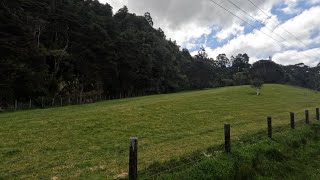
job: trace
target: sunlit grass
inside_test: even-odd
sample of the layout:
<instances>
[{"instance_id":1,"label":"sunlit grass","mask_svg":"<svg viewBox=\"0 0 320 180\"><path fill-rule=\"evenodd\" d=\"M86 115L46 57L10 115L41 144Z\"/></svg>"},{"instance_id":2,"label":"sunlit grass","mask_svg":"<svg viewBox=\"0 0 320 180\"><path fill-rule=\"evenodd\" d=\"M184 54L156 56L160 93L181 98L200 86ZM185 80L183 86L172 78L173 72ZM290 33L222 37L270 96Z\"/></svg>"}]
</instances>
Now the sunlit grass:
<instances>
[{"instance_id":1,"label":"sunlit grass","mask_svg":"<svg viewBox=\"0 0 320 180\"><path fill-rule=\"evenodd\" d=\"M281 85L265 85L260 96L255 96L255 90L248 86L230 87L163 95L158 95L110 101L91 104L58 108L34 110L0 114L0 178L47 178L56 177L60 178L95 177L103 177L112 178L117 174L127 173L129 137L136 135L139 139L139 169L143 169L155 161L163 162L175 157L182 156L223 142L223 125L225 121L231 124L232 138L236 139L244 135L256 133L266 128L266 115L272 115L274 126L289 124L289 111L297 112L297 119L304 119L304 109L310 109L310 117L314 119L314 109L319 106L320 94L311 90Z\"/></svg>"}]
</instances>

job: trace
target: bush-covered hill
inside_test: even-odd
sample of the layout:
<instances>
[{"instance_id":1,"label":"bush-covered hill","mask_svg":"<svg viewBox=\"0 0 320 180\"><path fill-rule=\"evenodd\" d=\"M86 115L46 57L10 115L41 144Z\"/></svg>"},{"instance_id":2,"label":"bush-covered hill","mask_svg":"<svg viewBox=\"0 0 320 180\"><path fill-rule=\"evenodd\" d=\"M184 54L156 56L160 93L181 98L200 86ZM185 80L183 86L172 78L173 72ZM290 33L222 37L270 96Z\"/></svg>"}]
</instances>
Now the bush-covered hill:
<instances>
[{"instance_id":1,"label":"bush-covered hill","mask_svg":"<svg viewBox=\"0 0 320 180\"><path fill-rule=\"evenodd\" d=\"M223 86L249 84L251 77L258 77L268 83L287 83L319 90L319 67L311 68L302 64L287 66L281 66L269 61L262 61L251 66L248 54L240 54L230 58L222 54L215 59L209 58L204 49L200 49L199 54L192 58L187 49L181 49L174 41L168 40L161 29L154 29L151 14L147 13L143 16L130 13L126 6L114 13L112 7L108 4L102 4L95 0L44 0L40 1L32 0L3 0L0 4L0 52L0 100L3 107L17 99L21 101L43 97L72 96L95 95L128 96L174 92L181 90Z\"/></svg>"}]
</instances>

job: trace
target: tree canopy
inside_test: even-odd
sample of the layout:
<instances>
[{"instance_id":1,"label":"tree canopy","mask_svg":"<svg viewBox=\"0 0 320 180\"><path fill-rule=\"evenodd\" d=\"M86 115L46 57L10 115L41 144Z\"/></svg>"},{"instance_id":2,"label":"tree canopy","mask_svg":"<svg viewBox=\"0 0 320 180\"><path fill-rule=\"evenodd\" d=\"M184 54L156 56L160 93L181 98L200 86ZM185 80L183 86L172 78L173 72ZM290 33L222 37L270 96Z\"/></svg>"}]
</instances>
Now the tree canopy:
<instances>
[{"instance_id":1,"label":"tree canopy","mask_svg":"<svg viewBox=\"0 0 320 180\"><path fill-rule=\"evenodd\" d=\"M313 68L303 65L281 66L272 61L265 60L259 61L251 65L247 54L240 54L228 58L225 54L221 54L215 59L210 58L202 46L197 55L191 56L187 49L181 49L174 41L166 39L165 34L161 28L154 29L151 14L147 12L141 16L131 13L126 6L114 13L112 7L108 4L102 4L97 0L44 0L40 1L32 0L3 0L0 4L0 31L1 37L0 49L1 53L0 62L0 99L2 103L11 102L15 99L22 99L46 97L95 95L126 96L174 92L189 89L199 89L222 86L250 84L250 79L258 78L267 83L287 83L319 90L319 66Z\"/></svg>"}]
</instances>

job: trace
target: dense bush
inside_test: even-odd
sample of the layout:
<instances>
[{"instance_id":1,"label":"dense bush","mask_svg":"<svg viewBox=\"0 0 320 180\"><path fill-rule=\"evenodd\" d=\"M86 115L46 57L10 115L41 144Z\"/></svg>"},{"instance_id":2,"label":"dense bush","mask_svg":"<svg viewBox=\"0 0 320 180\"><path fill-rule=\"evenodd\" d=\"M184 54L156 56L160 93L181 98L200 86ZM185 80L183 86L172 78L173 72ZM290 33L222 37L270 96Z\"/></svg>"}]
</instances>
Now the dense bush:
<instances>
[{"instance_id":1,"label":"dense bush","mask_svg":"<svg viewBox=\"0 0 320 180\"><path fill-rule=\"evenodd\" d=\"M251 77L257 77L267 83L286 83L320 90L319 67L312 68L302 65L282 66L270 61L260 61L250 66L248 54L240 54L229 59L225 54L221 54L215 59L209 58L204 48L200 49L198 55L192 57L187 49L180 49L175 41L167 40L164 32L160 29L154 29L150 12L141 17L129 12L128 7L123 7L114 14L109 4L102 4L95 0L44 0L40 1L32 0L3 0L0 4L0 30L1 38L0 49L1 53L0 62L0 99L2 106L17 99L21 101L42 97L71 96L82 96L86 94L113 96L130 96L161 93L167 93L190 89L201 89L211 87L249 84Z\"/></svg>"}]
</instances>

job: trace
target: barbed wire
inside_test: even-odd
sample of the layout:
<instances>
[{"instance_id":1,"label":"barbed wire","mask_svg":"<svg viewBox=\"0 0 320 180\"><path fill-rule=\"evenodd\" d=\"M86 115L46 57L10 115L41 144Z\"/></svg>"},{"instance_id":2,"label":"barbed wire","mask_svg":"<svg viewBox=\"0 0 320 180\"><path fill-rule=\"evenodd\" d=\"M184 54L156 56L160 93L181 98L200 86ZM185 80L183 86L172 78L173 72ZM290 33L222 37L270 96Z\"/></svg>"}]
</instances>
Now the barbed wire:
<instances>
[{"instance_id":1,"label":"barbed wire","mask_svg":"<svg viewBox=\"0 0 320 180\"><path fill-rule=\"evenodd\" d=\"M191 157L187 157L180 161L172 163L166 163L157 165L162 167L160 167L147 170L141 171L140 172L144 178L150 178L151 179L161 175L186 166L197 163L207 158L207 157L200 158L196 160L191 160L190 162L190 159L194 159L194 158L192 155ZM305 123L305 118L303 110L300 110L295 113L295 123L300 125ZM277 134L282 133L281 129L285 128L291 124L290 123L286 124L281 124L274 127L275 130L280 130L276 132ZM150 176L147 176L145 177L145 174L151 174L155 172L155 170L159 170L158 169L165 169L162 171L157 173ZM180 164L180 162L185 160L189 160L189 162ZM167 168L163 166L171 167L173 168ZM288 115L288 120L290 120L289 117L289 112ZM315 119L317 118L313 118L311 119ZM267 138L266 135L265 138ZM260 131L261 133L261 128Z\"/></svg>"},{"instance_id":2,"label":"barbed wire","mask_svg":"<svg viewBox=\"0 0 320 180\"><path fill-rule=\"evenodd\" d=\"M216 154L210 154L209 157L204 154L206 153L210 153L208 149L213 146L209 144L206 148L207 150L193 154L184 157L180 157L171 161L161 163L154 165L156 167L150 167L138 172L144 175L153 174L147 177L151 178L156 177L162 174L184 167L188 165L195 164L205 159L209 159ZM63 164L55 164L54 163L43 167L43 164L39 164L39 167L30 167L25 169L19 170L15 170L15 172L5 172L3 177L22 176L30 173L24 173L30 171L38 172L59 167L64 166ZM42 155L43 156L49 155L55 157L62 157L74 152L59 150L59 147L53 147L53 149L58 149L54 152L52 152L45 154L39 155L34 153L34 154L23 158L24 161L30 161L36 158L40 159ZM300 126L305 123L305 111L301 108L295 111L295 123ZM289 127L290 117L288 111L288 124L283 123L279 125L274 126L274 131L280 130L284 128ZM309 116L311 122L316 119L313 115L316 114L312 111L310 109L313 109L314 107L303 108L305 109L309 109ZM64 170L61 170L60 176L65 174L66 175L71 173L67 169L71 169L75 168L76 164L75 164ZM82 155L82 161L90 161L91 153L85 152L83 157ZM191 144L187 143L183 146L179 147L187 149L188 146L199 145L199 141ZM213 128L213 130L207 133L215 133L220 128ZM284 113L277 113L275 117L279 116L282 117L284 116ZM199 132L195 135L202 135L204 131L207 131L207 129ZM187 150L181 154L191 153L191 151ZM258 128L259 132L264 131L263 128ZM88 169L84 169L83 172L89 171ZM185 141L187 139L180 139L181 141ZM156 160L155 156L151 156L154 157L153 162ZM236 124L232 127L237 128ZM238 139L246 138L245 134L244 137ZM280 133L283 131L279 131L276 133ZM217 144L216 147L221 146ZM223 151L221 148L221 152ZM208 143L207 142L202 143Z\"/></svg>"},{"instance_id":3,"label":"barbed wire","mask_svg":"<svg viewBox=\"0 0 320 180\"><path fill-rule=\"evenodd\" d=\"M172 168L170 168L159 173L154 174L150 176L144 177L142 172L142 175L143 177L148 179L152 179L163 174L170 172L174 170L181 169L183 167L189 166L190 165L194 165L200 162L206 158L203 158L195 161L193 161L186 163L185 163L181 165L176 166Z\"/></svg>"}]
</instances>

